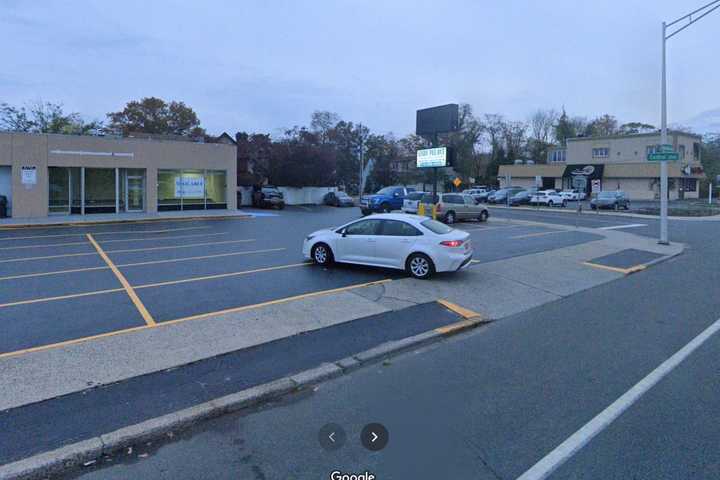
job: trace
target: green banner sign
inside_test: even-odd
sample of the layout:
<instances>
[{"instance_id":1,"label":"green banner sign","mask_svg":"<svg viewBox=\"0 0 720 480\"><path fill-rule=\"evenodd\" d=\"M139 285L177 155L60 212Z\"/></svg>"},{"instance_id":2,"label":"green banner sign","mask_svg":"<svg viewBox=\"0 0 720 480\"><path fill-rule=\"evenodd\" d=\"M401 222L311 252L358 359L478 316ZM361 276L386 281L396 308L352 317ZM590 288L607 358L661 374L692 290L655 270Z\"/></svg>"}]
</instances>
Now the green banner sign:
<instances>
[{"instance_id":1,"label":"green banner sign","mask_svg":"<svg viewBox=\"0 0 720 480\"><path fill-rule=\"evenodd\" d=\"M648 161L679 161L679 154L676 152L669 152L667 153L664 152L660 153L652 153L647 156Z\"/></svg>"}]
</instances>

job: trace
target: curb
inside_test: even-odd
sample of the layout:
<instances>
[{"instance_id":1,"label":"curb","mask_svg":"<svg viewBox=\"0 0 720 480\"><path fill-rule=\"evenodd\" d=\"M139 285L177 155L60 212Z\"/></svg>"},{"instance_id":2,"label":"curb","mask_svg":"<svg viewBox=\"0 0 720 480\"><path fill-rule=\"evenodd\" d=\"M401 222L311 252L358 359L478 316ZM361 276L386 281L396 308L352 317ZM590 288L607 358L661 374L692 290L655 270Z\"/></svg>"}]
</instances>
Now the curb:
<instances>
[{"instance_id":1,"label":"curb","mask_svg":"<svg viewBox=\"0 0 720 480\"><path fill-rule=\"evenodd\" d=\"M486 204L488 209L500 209L517 211L540 212L559 212L567 214L578 214L577 209L567 207L565 208L552 208L543 207L537 208L520 206L510 207L504 205L492 204ZM582 216L591 214L594 216L614 216L652 220L659 220L659 215L652 215L627 212L622 212L611 210L605 212L601 211L583 210ZM720 220L720 213L716 214L703 216L669 216L669 220L692 221L716 221Z\"/></svg>"},{"instance_id":2,"label":"curb","mask_svg":"<svg viewBox=\"0 0 720 480\"><path fill-rule=\"evenodd\" d=\"M148 223L170 221L185 221L208 220L245 219L254 217L250 214L243 214L240 215L188 216L169 217L161 218L123 219L109 220L62 222L43 224L32 223L26 224L12 224L4 225L0 224L0 231L31 228L77 227L97 225L114 224Z\"/></svg>"},{"instance_id":3,"label":"curb","mask_svg":"<svg viewBox=\"0 0 720 480\"><path fill-rule=\"evenodd\" d=\"M452 324L399 340L391 341L332 363L327 363L274 381L259 385L197 405L110 432L51 451L38 454L15 462L0 466L0 480L26 480L41 479L87 463L136 444L146 442L187 428L202 421L263 403L336 377L404 351L429 344L489 322L477 315Z\"/></svg>"}]
</instances>

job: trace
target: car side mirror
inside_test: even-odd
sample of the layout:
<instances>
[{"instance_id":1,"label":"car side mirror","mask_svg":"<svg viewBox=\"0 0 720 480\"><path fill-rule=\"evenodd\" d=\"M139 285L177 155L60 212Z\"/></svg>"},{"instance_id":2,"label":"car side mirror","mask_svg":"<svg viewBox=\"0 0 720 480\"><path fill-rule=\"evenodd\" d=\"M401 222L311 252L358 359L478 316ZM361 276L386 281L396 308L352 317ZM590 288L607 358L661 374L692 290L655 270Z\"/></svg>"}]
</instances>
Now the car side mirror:
<instances>
[{"instance_id":1,"label":"car side mirror","mask_svg":"<svg viewBox=\"0 0 720 480\"><path fill-rule=\"evenodd\" d=\"M343 238L345 238L347 236L346 229L342 229L340 233Z\"/></svg>"}]
</instances>

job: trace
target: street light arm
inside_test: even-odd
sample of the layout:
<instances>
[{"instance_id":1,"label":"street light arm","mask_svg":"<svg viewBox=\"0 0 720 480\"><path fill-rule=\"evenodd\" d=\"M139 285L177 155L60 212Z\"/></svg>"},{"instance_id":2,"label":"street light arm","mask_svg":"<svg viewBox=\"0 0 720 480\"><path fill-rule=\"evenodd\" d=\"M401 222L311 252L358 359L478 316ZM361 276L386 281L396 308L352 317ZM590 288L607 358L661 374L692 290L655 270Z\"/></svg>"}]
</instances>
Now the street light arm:
<instances>
[{"instance_id":1,"label":"street light arm","mask_svg":"<svg viewBox=\"0 0 720 480\"><path fill-rule=\"evenodd\" d=\"M694 11L679 18L674 21L668 23L667 26L669 27L674 25L686 19L691 17L697 13L698 13L705 10L715 4L720 3L720 0L715 0L695 10Z\"/></svg>"}]
</instances>

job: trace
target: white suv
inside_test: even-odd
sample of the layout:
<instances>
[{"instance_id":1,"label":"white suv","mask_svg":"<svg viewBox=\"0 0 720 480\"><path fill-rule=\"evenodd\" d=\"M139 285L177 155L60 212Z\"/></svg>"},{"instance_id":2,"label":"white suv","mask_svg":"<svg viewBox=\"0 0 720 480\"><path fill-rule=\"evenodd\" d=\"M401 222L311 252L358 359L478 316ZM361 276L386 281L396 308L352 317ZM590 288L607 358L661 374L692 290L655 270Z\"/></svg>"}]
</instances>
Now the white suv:
<instances>
[{"instance_id":1,"label":"white suv","mask_svg":"<svg viewBox=\"0 0 720 480\"><path fill-rule=\"evenodd\" d=\"M585 199L585 193L580 191L576 189L572 189L568 190L564 190L560 192L560 196L569 201L579 201Z\"/></svg>"},{"instance_id":2,"label":"white suv","mask_svg":"<svg viewBox=\"0 0 720 480\"><path fill-rule=\"evenodd\" d=\"M563 198L559 193L554 190L546 190L542 191L539 191L531 197L530 202L531 205L545 205L551 207L555 206L566 207L567 205L567 199Z\"/></svg>"}]
</instances>

